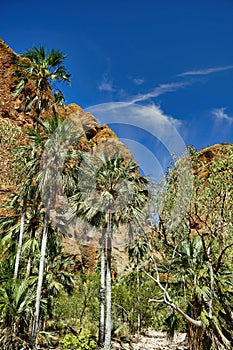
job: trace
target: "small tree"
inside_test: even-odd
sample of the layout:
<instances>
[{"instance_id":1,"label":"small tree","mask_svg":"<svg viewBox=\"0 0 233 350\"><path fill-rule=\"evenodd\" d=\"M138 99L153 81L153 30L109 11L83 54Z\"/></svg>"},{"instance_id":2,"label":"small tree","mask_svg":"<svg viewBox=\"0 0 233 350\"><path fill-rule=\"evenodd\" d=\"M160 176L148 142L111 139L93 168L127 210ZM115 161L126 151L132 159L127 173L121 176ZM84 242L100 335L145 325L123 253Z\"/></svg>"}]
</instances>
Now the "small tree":
<instances>
[{"instance_id":1,"label":"small tree","mask_svg":"<svg viewBox=\"0 0 233 350\"><path fill-rule=\"evenodd\" d=\"M17 337L25 337L26 330L27 326L30 322L31 317L33 312L33 305L35 297L35 287L32 280L28 279L22 280L9 279L3 282L0 289L0 305L1 333L0 344L1 348L10 348L14 344Z\"/></svg>"}]
</instances>

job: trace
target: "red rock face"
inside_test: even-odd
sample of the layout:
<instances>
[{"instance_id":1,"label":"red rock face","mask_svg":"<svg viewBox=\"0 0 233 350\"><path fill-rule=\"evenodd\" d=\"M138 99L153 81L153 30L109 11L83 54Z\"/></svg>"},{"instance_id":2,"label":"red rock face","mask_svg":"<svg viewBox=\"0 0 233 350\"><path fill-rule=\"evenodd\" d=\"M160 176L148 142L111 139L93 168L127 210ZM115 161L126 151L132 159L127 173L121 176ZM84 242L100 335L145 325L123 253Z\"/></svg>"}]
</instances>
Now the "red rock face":
<instances>
[{"instance_id":1,"label":"red rock face","mask_svg":"<svg viewBox=\"0 0 233 350\"><path fill-rule=\"evenodd\" d=\"M13 114L14 118L16 116L17 112L14 110L15 104L11 96L12 78L12 69L14 65L17 60L17 56L0 38L0 114L1 118L8 117Z\"/></svg>"},{"instance_id":2,"label":"red rock face","mask_svg":"<svg viewBox=\"0 0 233 350\"><path fill-rule=\"evenodd\" d=\"M15 79L13 75L15 70L23 60L27 60L27 59L15 53L4 41L0 39L0 118L8 118L15 124L19 126L29 125L33 123L34 113L24 113L20 108L21 97L14 99L12 95ZM31 88L30 83L28 83L28 93Z\"/></svg>"}]
</instances>

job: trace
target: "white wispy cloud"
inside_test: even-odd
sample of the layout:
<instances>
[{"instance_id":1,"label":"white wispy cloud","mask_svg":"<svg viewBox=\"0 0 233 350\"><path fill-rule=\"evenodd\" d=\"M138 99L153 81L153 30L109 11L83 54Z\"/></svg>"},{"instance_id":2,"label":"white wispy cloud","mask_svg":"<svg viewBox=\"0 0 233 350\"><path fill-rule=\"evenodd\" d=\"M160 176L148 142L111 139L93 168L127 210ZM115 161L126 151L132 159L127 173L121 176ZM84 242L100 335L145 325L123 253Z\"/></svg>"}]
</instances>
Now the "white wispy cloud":
<instances>
[{"instance_id":1,"label":"white wispy cloud","mask_svg":"<svg viewBox=\"0 0 233 350\"><path fill-rule=\"evenodd\" d=\"M133 103L140 102L148 100L152 98L155 98L168 92L172 92L191 84L191 82L186 82L188 81L184 82L172 83L162 84L152 90L151 92L143 94L140 94L136 96L132 97L132 99L127 103Z\"/></svg>"},{"instance_id":2,"label":"white wispy cloud","mask_svg":"<svg viewBox=\"0 0 233 350\"><path fill-rule=\"evenodd\" d=\"M102 91L113 92L114 90L113 86L111 81L104 81L100 83L98 87L99 90Z\"/></svg>"},{"instance_id":3,"label":"white wispy cloud","mask_svg":"<svg viewBox=\"0 0 233 350\"><path fill-rule=\"evenodd\" d=\"M231 123L233 122L233 118L226 113L225 114L226 107L222 107L224 108L217 108L212 111L212 113L216 118L217 120L222 121L227 121Z\"/></svg>"},{"instance_id":4,"label":"white wispy cloud","mask_svg":"<svg viewBox=\"0 0 233 350\"><path fill-rule=\"evenodd\" d=\"M87 108L86 111L92 113L98 120L102 124L108 124L115 123L124 125L125 124L139 128L148 132L153 135L162 142L171 154L181 154L184 150L184 142L178 131L176 130L182 128L182 122L179 120L163 113L163 111L157 106L153 104L147 105L140 105L136 103L122 101L124 102L111 102L92 106Z\"/></svg>"},{"instance_id":5,"label":"white wispy cloud","mask_svg":"<svg viewBox=\"0 0 233 350\"><path fill-rule=\"evenodd\" d=\"M140 85L144 83L144 79L142 78L135 78L134 77L133 82L135 85Z\"/></svg>"},{"instance_id":6,"label":"white wispy cloud","mask_svg":"<svg viewBox=\"0 0 233 350\"><path fill-rule=\"evenodd\" d=\"M177 129L181 129L183 125L181 121L169 115L165 115L158 105L156 105L150 100L169 92L174 92L194 83L190 81L184 81L182 82L173 82L159 85L151 91L144 94L139 94L135 96L128 97L128 99L120 102L109 102L88 107L86 111L90 112L98 119L100 123L119 123L137 126L155 135L167 148L171 154L181 154L184 150L184 142ZM141 102L148 102L145 104L137 104Z\"/></svg>"},{"instance_id":7,"label":"white wispy cloud","mask_svg":"<svg viewBox=\"0 0 233 350\"><path fill-rule=\"evenodd\" d=\"M178 76L182 77L187 76L206 75L208 75L214 73L228 70L233 69L233 65L227 65L229 66L216 67L208 68L204 69L196 70L187 71L177 75Z\"/></svg>"},{"instance_id":8,"label":"white wispy cloud","mask_svg":"<svg viewBox=\"0 0 233 350\"><path fill-rule=\"evenodd\" d=\"M119 102L110 102L96 105L89 107L86 111L92 113L101 124L115 124L124 129L125 124L128 128L127 137L124 137L122 141L127 145L143 172L151 177L157 184L163 173L167 169L174 155L178 156L186 153L186 145L180 133L183 129L183 125L182 121L170 115L165 114L161 108L153 103L151 99L169 92L173 92L186 86L192 84L192 82L180 82L176 83L161 84L148 93L138 95ZM138 132L140 129L154 137L154 141L145 146L145 142L146 134ZM188 182L190 193L192 193L192 178L185 182ZM180 203L176 203L174 211L179 211ZM180 188L187 188L181 185Z\"/></svg>"},{"instance_id":9,"label":"white wispy cloud","mask_svg":"<svg viewBox=\"0 0 233 350\"><path fill-rule=\"evenodd\" d=\"M98 84L98 89L101 91L112 92L116 90L113 87L113 83L110 79L107 74L104 74L103 78L99 85Z\"/></svg>"}]
</instances>

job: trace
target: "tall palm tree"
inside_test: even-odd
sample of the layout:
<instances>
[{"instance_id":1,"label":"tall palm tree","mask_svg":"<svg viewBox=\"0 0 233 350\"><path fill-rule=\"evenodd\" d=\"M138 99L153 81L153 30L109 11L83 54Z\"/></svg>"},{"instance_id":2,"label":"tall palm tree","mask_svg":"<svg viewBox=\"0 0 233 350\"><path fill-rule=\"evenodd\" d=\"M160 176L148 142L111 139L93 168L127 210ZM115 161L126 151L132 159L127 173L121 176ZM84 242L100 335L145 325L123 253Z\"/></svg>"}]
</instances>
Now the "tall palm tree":
<instances>
[{"instance_id":1,"label":"tall palm tree","mask_svg":"<svg viewBox=\"0 0 233 350\"><path fill-rule=\"evenodd\" d=\"M32 203L37 203L38 199L38 192L36 184L34 180L39 167L38 159L35 158L31 159L31 154L28 155L28 152L24 153L27 147L25 148L21 150L25 157L25 163L22 167L21 176L24 180L20 184L17 190L18 194L17 203L18 207L18 211L21 206L20 228L19 232L17 252L16 254L14 272L14 279L18 279L19 268L23 242L23 238L25 231L25 227L28 211L28 206L32 206Z\"/></svg>"},{"instance_id":2,"label":"tall palm tree","mask_svg":"<svg viewBox=\"0 0 233 350\"><path fill-rule=\"evenodd\" d=\"M17 253L16 253L14 273L14 279L18 279L19 268L23 242L23 238L25 231L25 225L29 209L28 207L35 207L34 204L38 203L39 198L38 197L39 193L38 192L38 186L35 180L36 175L39 169L39 164L38 153L37 151L37 156L34 152L34 156L35 157L31 158L31 154L33 147L29 146L21 147L21 151L24 156L25 163L22 167L21 173L21 177L23 180L18 187L17 191L18 193L17 204L21 209L20 227L18 241ZM29 137L30 139L30 132Z\"/></svg>"},{"instance_id":3,"label":"tall palm tree","mask_svg":"<svg viewBox=\"0 0 233 350\"><path fill-rule=\"evenodd\" d=\"M118 228L120 223L133 222L134 218L143 217L143 209L147 198L146 181L144 178L139 176L136 164L131 161L125 161L121 155L116 153L113 157L107 154L101 154L95 157L86 156L80 166L80 176L79 180L83 196L83 200L79 201L78 206L78 212L88 221L102 229L101 250L101 277L100 300L100 323L99 344L101 347L104 338L104 349L110 349L111 345L111 331L112 327L111 310L112 305L111 284L111 270L112 248L113 232ZM104 292L105 290L106 314L104 318ZM105 334L103 334L104 325L103 321L105 317Z\"/></svg>"},{"instance_id":4,"label":"tall palm tree","mask_svg":"<svg viewBox=\"0 0 233 350\"><path fill-rule=\"evenodd\" d=\"M43 129L44 133L46 133L47 137L43 138L38 130L32 130L32 135L36 144L36 152L40 155L39 160L40 162L42 152L46 149L47 153L43 153L43 155L46 160L36 174L36 181L42 197L39 204L44 206L43 232L42 233L40 257L37 290L34 318L33 319L33 325L30 337L30 345L33 350L34 348L39 325L40 305L43 281L44 270L46 255L47 242L50 223L49 224L50 210L56 206L57 196L56 189L62 186L59 182L62 180L58 175L58 168L62 161L64 161L68 153L68 161L71 160L76 162L79 158L79 151L72 150L68 152L66 143L67 139L67 129L73 127L73 134L69 131L69 136L73 135L75 137L71 140L75 141L79 136L76 129L73 126L72 122L64 122L55 115L54 117L44 121L38 119ZM63 177L70 175L68 170L67 172L68 165L64 165ZM52 133L52 136L46 141L46 140ZM69 182L66 178L65 182L66 184Z\"/></svg>"},{"instance_id":5,"label":"tall palm tree","mask_svg":"<svg viewBox=\"0 0 233 350\"><path fill-rule=\"evenodd\" d=\"M35 47L25 52L23 56L29 60L22 60L17 69L13 74L16 78L16 81L13 93L13 97L21 97L25 111L29 111L36 110L36 120L34 126L37 130L38 123L38 119L43 112L63 101L64 97L61 91L53 84L57 82L66 82L70 83L70 74L68 73L63 65L64 56L61 51L52 49L51 51L47 52L43 46L39 47L40 48ZM27 208L27 195L26 193L23 199L21 219L18 247L15 264L14 278L17 278L23 238L25 220ZM33 147L32 154L32 159L34 156L35 150Z\"/></svg>"}]
</instances>

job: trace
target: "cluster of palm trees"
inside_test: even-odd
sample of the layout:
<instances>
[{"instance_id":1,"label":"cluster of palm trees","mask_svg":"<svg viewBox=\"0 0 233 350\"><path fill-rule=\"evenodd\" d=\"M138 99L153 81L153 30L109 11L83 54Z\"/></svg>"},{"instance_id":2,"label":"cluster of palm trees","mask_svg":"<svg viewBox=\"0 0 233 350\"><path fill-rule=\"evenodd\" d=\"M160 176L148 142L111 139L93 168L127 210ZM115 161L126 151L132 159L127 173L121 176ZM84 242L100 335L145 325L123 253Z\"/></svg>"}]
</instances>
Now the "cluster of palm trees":
<instances>
[{"instance_id":1,"label":"cluster of palm trees","mask_svg":"<svg viewBox=\"0 0 233 350\"><path fill-rule=\"evenodd\" d=\"M27 188L22 188L22 208L18 246L15 263L14 279L18 278L18 272L22 246L24 231L25 218L28 211L28 206L30 209L30 201L34 203L33 208L35 212L32 217L32 220L36 219L36 214L41 212L41 204L38 179L39 171L39 158L42 153L44 145L44 141L38 129L38 124L42 113L64 100L62 93L56 88L56 92L49 96L52 92L52 83L58 81L70 81L70 76L62 65L62 62L65 57L60 51L52 50L47 54L44 47L30 49L23 55L30 60L23 60L14 74L16 77L16 84L14 90L14 97L23 95L22 103L25 111L36 111L36 115L34 127L30 134L32 141L32 151L27 160L25 178L22 185ZM43 226L40 253L40 258L36 296L35 308L30 337L30 344L31 348L35 348L36 335L38 330L39 320L40 304L45 263L47 239L49 230L49 219L47 211L42 214ZM29 254L28 263L28 272L30 276L31 258ZM37 238L35 237L36 227L33 227L32 237L38 242ZM44 131L46 131L46 124L41 122ZM28 94L28 87L31 83L32 87ZM56 123L49 122L50 125L57 126ZM58 120L55 115L54 118L58 124ZM38 227L40 224L40 220L38 220Z\"/></svg>"},{"instance_id":2,"label":"cluster of palm trees","mask_svg":"<svg viewBox=\"0 0 233 350\"><path fill-rule=\"evenodd\" d=\"M147 197L147 180L139 175L135 163L124 159L120 154L98 154L94 157L78 151L78 140L73 140L73 145L67 150L62 172L62 177L56 180L56 164L51 167L41 168L41 159L51 137L58 129L62 130L63 121L57 115L56 106L65 100L61 91L52 84L62 81L69 82L71 78L62 64L64 56L60 51L52 50L47 53L44 47L30 49L24 54L25 58L14 73L16 83L12 95L20 97L22 110L36 114L33 127L28 132L29 144L17 150L23 157L21 180L16 192L11 201L7 203L10 215L1 219L2 247L1 278L3 282L0 292L0 304L3 326L1 342L7 349L7 342L13 345L14 339L27 341L31 349L35 349L38 330L43 328L46 317L52 317L53 298L62 290L71 291L75 284L71 267L74 261L69 256L64 254L62 248L62 233L53 221L50 210L56 208L56 213L65 211L63 206L57 204L57 195L52 192L57 181L63 181L60 185L72 208L71 222L78 215L86 223L102 232L101 245L101 271L99 345L107 350L111 348L111 269L113 233L119 229L119 225L132 225L145 219ZM61 214L60 223L63 228L68 224L66 212L63 219ZM48 186L49 196L44 201L41 190ZM45 119L46 110L50 117ZM8 273L4 270L8 265Z\"/></svg>"}]
</instances>

